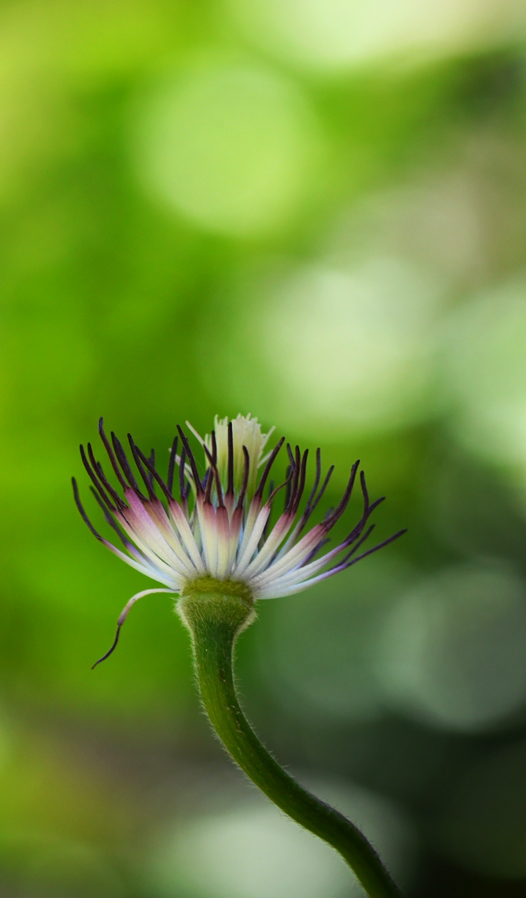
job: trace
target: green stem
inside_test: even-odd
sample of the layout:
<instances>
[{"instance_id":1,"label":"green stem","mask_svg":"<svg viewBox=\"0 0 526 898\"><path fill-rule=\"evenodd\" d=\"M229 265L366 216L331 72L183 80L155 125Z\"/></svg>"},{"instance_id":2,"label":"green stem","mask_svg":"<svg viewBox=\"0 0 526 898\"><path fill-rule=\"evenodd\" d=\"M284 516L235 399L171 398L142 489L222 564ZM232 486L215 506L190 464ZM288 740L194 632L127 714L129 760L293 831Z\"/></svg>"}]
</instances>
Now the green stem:
<instances>
[{"instance_id":1,"label":"green stem","mask_svg":"<svg viewBox=\"0 0 526 898\"><path fill-rule=\"evenodd\" d=\"M371 898L401 898L401 893L384 867L376 852L364 836L347 818L300 786L277 762L259 741L242 712L236 693L233 675L233 651L236 637L254 618L253 601L240 584L224 583L224 587L233 589L231 594L216 591L220 583L203 580L183 596L178 605L179 614L191 633L198 684L202 701L213 728L230 755L246 774L277 806L305 828L326 841L342 855Z\"/></svg>"}]
</instances>

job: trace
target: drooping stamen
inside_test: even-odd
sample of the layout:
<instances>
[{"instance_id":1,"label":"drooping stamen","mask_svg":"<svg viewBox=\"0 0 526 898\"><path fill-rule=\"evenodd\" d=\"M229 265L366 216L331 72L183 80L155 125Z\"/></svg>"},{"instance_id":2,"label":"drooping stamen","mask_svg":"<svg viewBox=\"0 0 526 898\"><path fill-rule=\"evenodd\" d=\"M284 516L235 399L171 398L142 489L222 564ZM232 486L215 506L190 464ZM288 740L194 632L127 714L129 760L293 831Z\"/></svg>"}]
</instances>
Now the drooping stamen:
<instances>
[{"instance_id":1,"label":"drooping stamen","mask_svg":"<svg viewBox=\"0 0 526 898\"><path fill-rule=\"evenodd\" d=\"M103 538L96 530L92 524L85 511L81 502L76 479L72 476L72 483L75 503L83 520L91 532L99 541L104 542Z\"/></svg>"},{"instance_id":2,"label":"drooping stamen","mask_svg":"<svg viewBox=\"0 0 526 898\"><path fill-rule=\"evenodd\" d=\"M95 499L102 511L105 519L108 524L114 531L122 542L125 547L128 548L132 545L121 528L119 526L101 499L94 487L90 487Z\"/></svg>"},{"instance_id":3,"label":"drooping stamen","mask_svg":"<svg viewBox=\"0 0 526 898\"><path fill-rule=\"evenodd\" d=\"M217 448L215 445L215 434L212 430L212 438L213 446L216 450L215 455L211 454L206 445L207 444L202 444L210 466L213 476L209 478L210 488L211 493L212 483L215 479L218 502L218 507L223 508L225 507L223 499L222 487L221 486L220 477L217 466ZM208 491L208 483L207 488L208 501L210 501L210 495ZM204 501L207 501L206 496Z\"/></svg>"},{"instance_id":4,"label":"drooping stamen","mask_svg":"<svg viewBox=\"0 0 526 898\"><path fill-rule=\"evenodd\" d=\"M360 479L364 502L363 510L361 519L345 539L341 546L342 549L351 545L360 537L367 522L373 512L385 499L385 497L381 497L370 504L365 478L363 471Z\"/></svg>"},{"instance_id":5,"label":"drooping stamen","mask_svg":"<svg viewBox=\"0 0 526 898\"><path fill-rule=\"evenodd\" d=\"M210 478L210 473L211 469L209 467L205 472L204 476L201 482L201 484L203 491L206 491L206 489L208 482Z\"/></svg>"},{"instance_id":6,"label":"drooping stamen","mask_svg":"<svg viewBox=\"0 0 526 898\"><path fill-rule=\"evenodd\" d=\"M142 463L140 455L140 451L136 445L130 433L128 433L128 439L133 458L136 464L143 481L145 484L150 500L156 499L156 496L153 488L151 472L147 473Z\"/></svg>"},{"instance_id":7,"label":"drooping stamen","mask_svg":"<svg viewBox=\"0 0 526 898\"><path fill-rule=\"evenodd\" d=\"M371 504L364 475L360 475L364 506L361 519L340 545L319 557L328 541L323 538L342 516L352 496L358 465L354 466L340 503L328 512L326 518L298 542L298 537L324 495L334 469L330 468L322 484L321 452L317 449L314 482L304 501L309 456L297 447L287 446L289 461L286 480L276 490L270 480L272 466L284 440L259 463L248 447L234 443L234 422L221 422L220 442L215 429L205 440L205 478L198 477L202 468L180 428L171 448L166 484L156 469L155 455L145 456L129 436L131 455L127 455L114 433L107 439L101 419L99 426L102 440L119 484L126 492L126 503L107 479L89 444L83 462L94 486L93 492L107 522L118 536L130 558L95 531L82 506L75 485L76 501L84 521L97 538L134 567L161 581L172 593L181 588L187 576L194 576L194 572L186 562L186 555L198 572L206 571L208 565L211 575L222 577L237 573L254 585L255 595L268 598L276 590L302 588L319 571L331 574L353 564L402 535L402 531L366 552L362 550L373 529L366 521L382 499ZM158 538L165 524L156 486L161 487L169 505L170 523L175 532L168 542L178 558L169 560ZM271 520L272 503L280 488L286 491L285 510L272 527ZM173 497L175 464L179 464L180 505ZM187 499L192 489L199 501L189 514ZM243 471L236 469L236 459L242 447ZM184 548L172 546L180 530ZM177 455L179 435L183 441L181 459ZM253 465L263 470L259 482ZM139 521L144 519L145 533L139 532ZM236 489L235 477L242 481L241 490ZM249 506L245 507L250 484ZM263 494L269 495L263 508ZM118 527L122 519L125 533ZM138 482L147 495L142 496Z\"/></svg>"},{"instance_id":8,"label":"drooping stamen","mask_svg":"<svg viewBox=\"0 0 526 898\"><path fill-rule=\"evenodd\" d=\"M339 504L328 519L325 522L325 526L327 530L331 529L339 519L345 510L349 502L353 489L357 471L359 466L359 460L357 460L352 467L350 477L342 498ZM362 482L364 482L364 478L362 478Z\"/></svg>"},{"instance_id":9,"label":"drooping stamen","mask_svg":"<svg viewBox=\"0 0 526 898\"><path fill-rule=\"evenodd\" d=\"M296 497L300 473L300 463L301 459L299 447L296 445L294 456L292 455L292 451L290 445L288 445L289 455L293 472L292 483L289 504L285 510L287 513L291 513Z\"/></svg>"},{"instance_id":10,"label":"drooping stamen","mask_svg":"<svg viewBox=\"0 0 526 898\"><path fill-rule=\"evenodd\" d=\"M114 452L104 430L103 421L102 416L99 420L99 433L109 458L114 471L123 489L127 489L127 484L124 479Z\"/></svg>"},{"instance_id":11,"label":"drooping stamen","mask_svg":"<svg viewBox=\"0 0 526 898\"><path fill-rule=\"evenodd\" d=\"M367 510L370 506L369 495L366 482L365 472L362 470L360 473L360 482L364 500L364 505Z\"/></svg>"},{"instance_id":12,"label":"drooping stamen","mask_svg":"<svg viewBox=\"0 0 526 898\"><path fill-rule=\"evenodd\" d=\"M286 512L290 501L291 489L293 466L289 465L286 471L286 478L285 482L286 486L286 491L284 501L284 512Z\"/></svg>"},{"instance_id":13,"label":"drooping stamen","mask_svg":"<svg viewBox=\"0 0 526 898\"><path fill-rule=\"evenodd\" d=\"M314 547L310 554L306 557L302 563L301 567L304 567L312 561L313 561L318 552L332 541L330 538L325 538L318 544Z\"/></svg>"},{"instance_id":14,"label":"drooping stamen","mask_svg":"<svg viewBox=\"0 0 526 898\"><path fill-rule=\"evenodd\" d=\"M265 485L275 460L286 438L282 437L270 455L264 469L257 487L255 495L259 498L262 498Z\"/></svg>"},{"instance_id":15,"label":"drooping stamen","mask_svg":"<svg viewBox=\"0 0 526 898\"><path fill-rule=\"evenodd\" d=\"M316 494L321 477L321 449L318 447L316 451L316 472L314 481L312 489L307 500L305 509L303 517L309 512L312 503Z\"/></svg>"},{"instance_id":16,"label":"drooping stamen","mask_svg":"<svg viewBox=\"0 0 526 898\"><path fill-rule=\"evenodd\" d=\"M367 530L363 536L358 540L354 546L341 561L340 563L346 563L358 550L366 541L375 528L376 524L372 524Z\"/></svg>"},{"instance_id":17,"label":"drooping stamen","mask_svg":"<svg viewBox=\"0 0 526 898\"><path fill-rule=\"evenodd\" d=\"M341 516L347 505L351 495L359 463L358 460L352 467L349 480L341 502L335 510L329 510L325 517L323 524L318 526L320 534L320 542L322 534L329 532ZM299 546L313 534L318 528L314 528L311 533L302 538L299 543L295 543L297 534L295 529L275 557L276 561L273 560L275 574L277 568L283 565L287 557L294 556ZM346 540L329 554L332 558L360 536L370 511L366 508L361 520ZM297 468L298 453L296 452L295 464ZM363 501L368 502L368 498L365 492ZM304 559L299 567L304 567L305 561ZM295 498L291 497L291 506Z\"/></svg>"},{"instance_id":18,"label":"drooping stamen","mask_svg":"<svg viewBox=\"0 0 526 898\"><path fill-rule=\"evenodd\" d=\"M142 492L139 487L121 443L114 432L112 432L111 437L115 452L125 476L128 481L129 485L139 498L146 501L146 497Z\"/></svg>"},{"instance_id":19,"label":"drooping stamen","mask_svg":"<svg viewBox=\"0 0 526 898\"><path fill-rule=\"evenodd\" d=\"M169 593L174 594L174 589L155 588L142 591L138 593L130 599L121 613L118 619L116 634L111 648L99 659L95 663L92 667L92 669L105 660L113 653L119 641L120 633L121 628L134 604L141 598L147 595L157 593Z\"/></svg>"},{"instance_id":20,"label":"drooping stamen","mask_svg":"<svg viewBox=\"0 0 526 898\"><path fill-rule=\"evenodd\" d=\"M208 468L203 479L202 483L205 490L205 495L204 500L206 504L211 504L211 497L212 487L215 479L214 477L213 468Z\"/></svg>"},{"instance_id":21,"label":"drooping stamen","mask_svg":"<svg viewBox=\"0 0 526 898\"><path fill-rule=\"evenodd\" d=\"M147 458L143 452L134 444L134 458L135 456L135 452L139 459L147 468L151 476L159 485L168 501L173 501L170 491L153 465L151 459ZM153 498L157 499L154 492Z\"/></svg>"},{"instance_id":22,"label":"drooping stamen","mask_svg":"<svg viewBox=\"0 0 526 898\"><path fill-rule=\"evenodd\" d=\"M187 496L188 494L185 482L186 449L185 449L183 444L183 448L179 464L179 478L180 500L183 507L185 507L187 502Z\"/></svg>"},{"instance_id":23,"label":"drooping stamen","mask_svg":"<svg viewBox=\"0 0 526 898\"><path fill-rule=\"evenodd\" d=\"M293 531L290 537L290 541L295 540L301 534L324 492L334 469L334 465L330 468L320 492L319 496L315 498L321 476L321 451L319 447L316 452L316 473L314 483L302 514Z\"/></svg>"},{"instance_id":24,"label":"drooping stamen","mask_svg":"<svg viewBox=\"0 0 526 898\"><path fill-rule=\"evenodd\" d=\"M111 498L115 500L115 505L111 502L107 492L105 490L103 485L99 479L96 463L93 469L87 457L83 447L81 444L80 449L81 459L88 474L98 492L103 500L107 505L111 512L117 511L117 508L121 509L125 506L121 498L110 492ZM88 453L90 450L90 444L88 444ZM90 457L94 454L90 451Z\"/></svg>"},{"instance_id":25,"label":"drooping stamen","mask_svg":"<svg viewBox=\"0 0 526 898\"><path fill-rule=\"evenodd\" d=\"M288 470L290 470L291 474L290 485L286 492L287 499L284 510L285 514L288 512L293 501L295 488L296 472L296 465L294 456L290 444L287 444L287 451L290 463Z\"/></svg>"},{"instance_id":26,"label":"drooping stamen","mask_svg":"<svg viewBox=\"0 0 526 898\"><path fill-rule=\"evenodd\" d=\"M232 421L229 421L228 426L228 464L227 487L227 496L232 497L234 496L234 455L233 432L233 426Z\"/></svg>"},{"instance_id":27,"label":"drooping stamen","mask_svg":"<svg viewBox=\"0 0 526 898\"><path fill-rule=\"evenodd\" d=\"M284 552L289 542L288 537L284 547L279 548L281 544L286 537L293 523L294 517L290 512L284 511L271 527L267 537L258 554L249 564L250 576L252 576L271 566L274 560ZM292 476L292 471L289 465L287 480L275 489L265 504L263 511L268 510L270 520L270 515L272 500L279 490L288 485Z\"/></svg>"},{"instance_id":28,"label":"drooping stamen","mask_svg":"<svg viewBox=\"0 0 526 898\"><path fill-rule=\"evenodd\" d=\"M148 459L146 456L134 442L130 434L128 434L131 449L135 461L148 490L150 501L159 501L155 492L154 480L157 482L166 498L169 502L173 498L171 492L160 476L155 467L155 455L153 449ZM147 471L143 470L145 466Z\"/></svg>"},{"instance_id":29,"label":"drooping stamen","mask_svg":"<svg viewBox=\"0 0 526 898\"><path fill-rule=\"evenodd\" d=\"M211 433L212 451L211 455L213 460L213 464L217 466L217 444L215 430L212 430ZM207 447L205 445L205 449L208 455Z\"/></svg>"},{"instance_id":30,"label":"drooping stamen","mask_svg":"<svg viewBox=\"0 0 526 898\"><path fill-rule=\"evenodd\" d=\"M385 497L380 497L380 498L376 500L371 504L368 507L368 514L370 515L376 508L380 504L385 501Z\"/></svg>"},{"instance_id":31,"label":"drooping stamen","mask_svg":"<svg viewBox=\"0 0 526 898\"><path fill-rule=\"evenodd\" d=\"M271 524L271 515L269 515L260 541L260 549L265 542L269 532ZM275 485L274 480L269 481L268 495L266 503L271 507L272 503L272 498Z\"/></svg>"},{"instance_id":32,"label":"drooping stamen","mask_svg":"<svg viewBox=\"0 0 526 898\"><path fill-rule=\"evenodd\" d=\"M265 505L271 506L273 502L276 495L284 488L289 488L292 476L292 471L287 467L287 476L285 480L280 484L274 488L267 501Z\"/></svg>"},{"instance_id":33,"label":"drooping stamen","mask_svg":"<svg viewBox=\"0 0 526 898\"><path fill-rule=\"evenodd\" d=\"M245 498L248 485L250 469L250 459L247 447L244 444L242 448L244 459L244 468L242 484L237 503L237 508L243 508Z\"/></svg>"},{"instance_id":34,"label":"drooping stamen","mask_svg":"<svg viewBox=\"0 0 526 898\"><path fill-rule=\"evenodd\" d=\"M149 460L153 469L155 469L155 465L156 457L155 450L153 447L150 452ZM154 482L153 477L154 476L150 475L150 484L153 490L154 490Z\"/></svg>"},{"instance_id":35,"label":"drooping stamen","mask_svg":"<svg viewBox=\"0 0 526 898\"><path fill-rule=\"evenodd\" d=\"M289 516L291 526L298 512L305 485L308 454L308 450L306 450L301 461L299 468L299 476L298 485L295 494L292 490L289 498L289 502L285 506L284 515ZM284 555L295 542L304 525L306 512L305 510L304 513L296 523L282 546L274 552L273 560ZM299 450L297 446L296 461L297 461L299 454ZM313 493L312 491L308 501L312 498ZM292 474L290 465L288 471ZM297 469L297 465L295 461L295 466Z\"/></svg>"},{"instance_id":36,"label":"drooping stamen","mask_svg":"<svg viewBox=\"0 0 526 898\"><path fill-rule=\"evenodd\" d=\"M93 471L87 458L82 443L79 447L82 463L92 482L97 490L101 495L105 503L109 506L112 511L116 510L114 505L109 501Z\"/></svg>"},{"instance_id":37,"label":"drooping stamen","mask_svg":"<svg viewBox=\"0 0 526 898\"><path fill-rule=\"evenodd\" d=\"M299 469L299 477L296 495L290 512L296 515L298 510L305 487L307 462L308 456L308 449L304 452ZM299 454L299 446L298 448L298 456Z\"/></svg>"},{"instance_id":38,"label":"drooping stamen","mask_svg":"<svg viewBox=\"0 0 526 898\"><path fill-rule=\"evenodd\" d=\"M365 525L373 510L383 501L383 497L370 504L365 479L362 471L361 483L364 501L364 506L361 519L341 544L329 552L325 557L318 560L316 566L320 569L334 559L343 551L358 540L362 533ZM287 552L294 552L294 547L299 545L296 541L297 531L296 527L280 551L273 557L273 561L281 559L281 564ZM319 575L322 579L328 575L345 569L346 562L363 543L371 531L366 535L345 558L338 561L323 575ZM330 510L327 514L323 525L324 533L331 529L331 519L334 524L334 511ZM309 562L306 556L298 567L298 574ZM320 549L321 541L314 548L314 555ZM313 558L311 552L308 558ZM309 539L308 535L302 539ZM326 528L327 521L330 526ZM315 533L316 528L310 532Z\"/></svg>"},{"instance_id":39,"label":"drooping stamen","mask_svg":"<svg viewBox=\"0 0 526 898\"><path fill-rule=\"evenodd\" d=\"M309 517L313 513L324 494L330 481L332 475L334 471L334 465L331 465L328 471L324 481L317 496L312 503L309 510Z\"/></svg>"},{"instance_id":40,"label":"drooping stamen","mask_svg":"<svg viewBox=\"0 0 526 898\"><path fill-rule=\"evenodd\" d=\"M123 506L123 504L118 493L114 489L106 477L102 466L101 462L95 461L96 473L105 489L108 491L115 502L120 501ZM92 447L88 447L89 449Z\"/></svg>"},{"instance_id":41,"label":"drooping stamen","mask_svg":"<svg viewBox=\"0 0 526 898\"><path fill-rule=\"evenodd\" d=\"M177 428L187 455L191 468L195 483L196 495L201 495L204 491L201 481L195 457L187 439L179 424Z\"/></svg>"},{"instance_id":42,"label":"drooping stamen","mask_svg":"<svg viewBox=\"0 0 526 898\"><path fill-rule=\"evenodd\" d=\"M345 564L345 569L353 565L364 558L370 555L394 541L407 532L407 528L399 531L379 544L368 550Z\"/></svg>"},{"instance_id":43,"label":"drooping stamen","mask_svg":"<svg viewBox=\"0 0 526 898\"><path fill-rule=\"evenodd\" d=\"M367 511L369 516L375 508L384 501L385 501L385 497L381 497L375 501L371 504L369 499L369 495L366 482L365 474L362 470L360 477L360 481L364 502L364 512Z\"/></svg>"},{"instance_id":44,"label":"drooping stamen","mask_svg":"<svg viewBox=\"0 0 526 898\"><path fill-rule=\"evenodd\" d=\"M171 497L173 498L173 487L175 468L177 454L178 442L178 436L175 436L170 453L169 464L168 468L167 481L167 487Z\"/></svg>"}]
</instances>

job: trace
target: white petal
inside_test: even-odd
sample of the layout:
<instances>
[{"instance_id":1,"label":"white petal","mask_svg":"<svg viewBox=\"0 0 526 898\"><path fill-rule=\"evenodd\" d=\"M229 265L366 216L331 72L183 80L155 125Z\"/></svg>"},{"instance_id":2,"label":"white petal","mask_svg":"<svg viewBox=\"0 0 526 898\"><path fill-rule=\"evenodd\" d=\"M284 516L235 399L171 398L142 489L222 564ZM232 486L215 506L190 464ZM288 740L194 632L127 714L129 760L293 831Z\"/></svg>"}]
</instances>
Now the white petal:
<instances>
[{"instance_id":1,"label":"white petal","mask_svg":"<svg viewBox=\"0 0 526 898\"><path fill-rule=\"evenodd\" d=\"M205 573L206 569L197 543L189 522L180 504L174 500L169 505L170 512L181 539L188 554L199 573Z\"/></svg>"},{"instance_id":2,"label":"white petal","mask_svg":"<svg viewBox=\"0 0 526 898\"><path fill-rule=\"evenodd\" d=\"M234 568L233 573L236 579L240 579L243 575L253 556L263 532L270 513L268 506L264 506L260 512L254 524L250 537L246 543L241 556Z\"/></svg>"},{"instance_id":3,"label":"white petal","mask_svg":"<svg viewBox=\"0 0 526 898\"><path fill-rule=\"evenodd\" d=\"M144 563L138 562L123 552L107 541L103 540L104 544L111 551L129 565L149 577L172 587L173 589L178 590L181 584L181 579L176 576L175 572L165 573L152 562L148 561Z\"/></svg>"},{"instance_id":4,"label":"white petal","mask_svg":"<svg viewBox=\"0 0 526 898\"><path fill-rule=\"evenodd\" d=\"M325 532L323 524L317 525L308 533L291 549L279 560L272 563L260 576L255 578L256 582L261 578L269 579L277 577L289 572L307 558L313 549L321 540Z\"/></svg>"},{"instance_id":5,"label":"white petal","mask_svg":"<svg viewBox=\"0 0 526 898\"><path fill-rule=\"evenodd\" d=\"M188 557L180 558L169 544L156 523L148 513L143 504L133 492L126 490L125 494L130 507L119 512L116 516L128 534L144 552L150 556L154 554L169 567L174 569L182 575L192 575L194 567Z\"/></svg>"},{"instance_id":6,"label":"white petal","mask_svg":"<svg viewBox=\"0 0 526 898\"><path fill-rule=\"evenodd\" d=\"M213 577L217 577L218 559L217 533L215 517L215 510L213 506L199 499L196 504L197 513L199 522L203 548L204 559L207 572Z\"/></svg>"},{"instance_id":7,"label":"white petal","mask_svg":"<svg viewBox=\"0 0 526 898\"><path fill-rule=\"evenodd\" d=\"M252 577L259 573L272 558L277 548L285 537L293 522L295 516L288 513L283 513L280 517L267 537L263 546L254 560L250 563L245 572L246 577Z\"/></svg>"}]
</instances>

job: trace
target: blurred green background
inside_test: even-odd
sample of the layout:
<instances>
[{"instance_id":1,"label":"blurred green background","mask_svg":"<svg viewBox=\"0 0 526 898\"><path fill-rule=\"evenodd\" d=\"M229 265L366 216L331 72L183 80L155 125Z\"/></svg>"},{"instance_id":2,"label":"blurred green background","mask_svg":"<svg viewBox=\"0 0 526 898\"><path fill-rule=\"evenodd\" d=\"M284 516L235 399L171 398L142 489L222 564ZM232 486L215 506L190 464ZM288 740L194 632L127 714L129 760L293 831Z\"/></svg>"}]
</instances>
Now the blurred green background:
<instances>
[{"instance_id":1,"label":"blurred green background","mask_svg":"<svg viewBox=\"0 0 526 898\"><path fill-rule=\"evenodd\" d=\"M410 897L526 897L526 7L518 0L309 0L172 0L3 0L0 6L0 381L2 574L0 612L0 896L15 898L352 898L361 894L335 853L284 819L251 789L223 755L197 705L186 636L166 596L152 596L133 609L117 653L93 673L89 667L110 645L117 616L131 594L152 584L114 558L90 536L73 506L69 478L76 473L92 517L78 443L96 439L97 419L161 453L185 419L206 433L214 417L248 412L337 465L328 505L337 501L352 462L361 457L373 495L389 497L376 516L380 537L408 525L404 540L308 593L261 604L259 620L240 640L239 677L247 712L280 761L365 828Z\"/></svg>"}]
</instances>

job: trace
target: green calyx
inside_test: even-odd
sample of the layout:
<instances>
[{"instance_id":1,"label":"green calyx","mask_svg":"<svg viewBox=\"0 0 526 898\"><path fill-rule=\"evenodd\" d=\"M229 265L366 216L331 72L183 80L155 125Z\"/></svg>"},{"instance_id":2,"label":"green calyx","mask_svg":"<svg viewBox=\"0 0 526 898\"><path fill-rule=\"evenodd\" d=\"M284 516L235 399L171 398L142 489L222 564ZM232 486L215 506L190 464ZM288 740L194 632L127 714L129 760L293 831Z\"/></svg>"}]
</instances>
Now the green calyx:
<instances>
[{"instance_id":1,"label":"green calyx","mask_svg":"<svg viewBox=\"0 0 526 898\"><path fill-rule=\"evenodd\" d=\"M255 619L254 600L251 592L245 584L231 580L216 580L208 575L191 581L186 586L177 605L177 612L194 637L201 633L204 624L209 636L213 633L215 638L226 638L232 640Z\"/></svg>"},{"instance_id":2,"label":"green calyx","mask_svg":"<svg viewBox=\"0 0 526 898\"><path fill-rule=\"evenodd\" d=\"M247 585L242 582L229 579L219 580L207 575L206 576L198 577L188 582L181 593L181 597L197 594L220 594L226 596L237 597L252 605L255 603L251 592Z\"/></svg>"}]
</instances>

